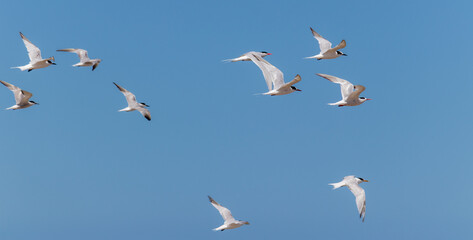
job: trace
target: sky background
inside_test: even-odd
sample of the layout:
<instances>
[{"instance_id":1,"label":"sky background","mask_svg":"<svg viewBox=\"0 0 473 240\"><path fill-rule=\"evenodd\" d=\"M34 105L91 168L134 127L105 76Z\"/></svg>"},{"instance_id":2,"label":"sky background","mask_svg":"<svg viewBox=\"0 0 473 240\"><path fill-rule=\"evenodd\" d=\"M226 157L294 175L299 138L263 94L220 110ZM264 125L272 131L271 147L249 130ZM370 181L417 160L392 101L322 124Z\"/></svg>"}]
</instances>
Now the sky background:
<instances>
[{"instance_id":1,"label":"sky background","mask_svg":"<svg viewBox=\"0 0 473 240\"><path fill-rule=\"evenodd\" d=\"M473 127L471 100L473 77L471 70L473 3L465 1L128 1L4 1L0 10L1 43L0 79L34 93L32 100L41 104L27 109L12 111L1 110L0 165L0 240L202 239L364 239L470 239L473 234L473 190L471 186ZM303 80L295 86L303 91L276 97L253 95L268 91L261 72L252 62L222 63L223 59L237 57L249 51L267 51L273 54L265 59L284 72L287 82L299 73ZM367 87L362 96L374 99L359 106L338 108L326 104L340 100L340 87L314 74L334 75ZM359 219L353 195L347 188L332 190L328 183L337 182L347 175L355 175L371 181L362 185L366 192L367 206L365 223ZM19 35L20 31L41 49L43 58L54 56L58 65L25 73L10 67L28 64L26 49ZM335 45L345 38L347 57L318 61L303 58L317 54L320 50L308 27L313 28ZM231 211L236 218L249 221L251 225L222 232L210 231L224 222L207 198L208 194ZM152 121L148 122L137 112L117 112L127 106L125 98L111 82L116 82L136 95L137 99L151 106ZM79 61L75 54L54 51L63 48L82 48L88 50L90 57L103 59L97 69L71 67ZM15 105L11 91L0 85L0 109Z\"/></svg>"}]
</instances>

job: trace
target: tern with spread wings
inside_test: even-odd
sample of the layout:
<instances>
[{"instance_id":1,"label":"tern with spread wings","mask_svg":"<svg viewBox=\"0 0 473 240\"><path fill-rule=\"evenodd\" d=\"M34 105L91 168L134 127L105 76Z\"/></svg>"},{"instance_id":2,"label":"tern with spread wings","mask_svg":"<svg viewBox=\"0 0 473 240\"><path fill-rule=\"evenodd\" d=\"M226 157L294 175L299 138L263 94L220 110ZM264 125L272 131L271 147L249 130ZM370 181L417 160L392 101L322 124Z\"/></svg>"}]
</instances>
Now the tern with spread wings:
<instances>
[{"instance_id":1,"label":"tern with spread wings","mask_svg":"<svg viewBox=\"0 0 473 240\"><path fill-rule=\"evenodd\" d=\"M56 51L67 52L75 53L79 56L80 62L76 64L75 64L71 66L78 67L85 67L92 66L92 71L94 71L101 61L101 59L91 59L88 57L88 53L86 50L82 49L77 49L70 48L66 49L61 49Z\"/></svg>"},{"instance_id":2,"label":"tern with spread wings","mask_svg":"<svg viewBox=\"0 0 473 240\"><path fill-rule=\"evenodd\" d=\"M13 85L6 82L0 80L0 82L12 91L14 95L16 104L13 106L6 109L10 109L14 110L27 108L37 104L39 104L33 101L29 101L29 100L33 95L33 94L27 91L21 89Z\"/></svg>"},{"instance_id":3,"label":"tern with spread wings","mask_svg":"<svg viewBox=\"0 0 473 240\"><path fill-rule=\"evenodd\" d=\"M368 100L372 100L371 99L363 97L359 97L359 95L366 89L363 85L358 85L354 86L353 84L346 80L333 76L325 74L317 74L317 75L326 79L334 83L340 84L341 90L342 100L339 101L335 103L329 103L329 105L338 105L339 107L346 106L356 106L361 104Z\"/></svg>"},{"instance_id":4,"label":"tern with spread wings","mask_svg":"<svg viewBox=\"0 0 473 240\"><path fill-rule=\"evenodd\" d=\"M314 30L310 28L313 35L316 40L318 41L320 49L320 53L316 55L309 57L305 57L309 59L312 58L316 58L317 60L326 59L333 59L342 56L347 56L347 55L338 50L346 47L346 43L343 39L340 44L333 48L332 47L332 43L330 42L324 38Z\"/></svg>"},{"instance_id":5,"label":"tern with spread wings","mask_svg":"<svg viewBox=\"0 0 473 240\"><path fill-rule=\"evenodd\" d=\"M284 77L282 72L277 68L262 58L259 54L255 54L255 52L250 52L245 54L249 59L259 67L262 72L266 82L269 91L262 95L268 95L272 96L289 94L296 91L302 91L294 86L293 85L301 81L301 77L297 74L293 80L287 83L284 82Z\"/></svg>"},{"instance_id":6,"label":"tern with spread wings","mask_svg":"<svg viewBox=\"0 0 473 240\"><path fill-rule=\"evenodd\" d=\"M123 93L126 98L128 105L129 106L125 108L118 111L124 111L128 112L138 110L147 120L151 121L151 117L150 112L147 108L144 107L150 107L145 103L138 103L134 94L133 94L127 90L115 83L114 83L119 90Z\"/></svg>"},{"instance_id":7,"label":"tern with spread wings","mask_svg":"<svg viewBox=\"0 0 473 240\"><path fill-rule=\"evenodd\" d=\"M366 198L364 189L359 186L360 183L364 182L368 182L369 181L362 178L361 178L353 176L346 176L341 182L328 184L331 185L336 189L344 186L348 187L351 192L353 193L356 198L356 202L360 218L362 218L363 223L365 218L366 204Z\"/></svg>"},{"instance_id":8,"label":"tern with spread wings","mask_svg":"<svg viewBox=\"0 0 473 240\"><path fill-rule=\"evenodd\" d=\"M51 65L55 65L57 64L51 61L54 61L54 57L51 57L47 59L42 59L40 49L33 44L20 32L20 35L27 49L30 60L29 64L23 66L13 67L11 68L18 68L22 71L28 70L28 72L32 71L34 69L38 69L47 67Z\"/></svg>"},{"instance_id":9,"label":"tern with spread wings","mask_svg":"<svg viewBox=\"0 0 473 240\"><path fill-rule=\"evenodd\" d=\"M218 203L212 198L208 195L209 200L213 206L217 209L224 220L224 224L217 228L213 229L215 231L223 231L227 229L232 229L240 227L244 225L249 225L250 223L246 221L241 221L234 218L229 210Z\"/></svg>"}]
</instances>

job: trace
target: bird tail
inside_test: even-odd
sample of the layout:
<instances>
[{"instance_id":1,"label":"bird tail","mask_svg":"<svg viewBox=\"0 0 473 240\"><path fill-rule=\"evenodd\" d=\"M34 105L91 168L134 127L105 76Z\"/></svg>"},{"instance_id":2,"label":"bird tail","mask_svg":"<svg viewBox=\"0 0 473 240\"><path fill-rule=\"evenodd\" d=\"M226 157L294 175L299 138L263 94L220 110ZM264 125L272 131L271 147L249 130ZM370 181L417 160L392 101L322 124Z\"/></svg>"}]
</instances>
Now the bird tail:
<instances>
[{"instance_id":1,"label":"bird tail","mask_svg":"<svg viewBox=\"0 0 473 240\"><path fill-rule=\"evenodd\" d=\"M235 62L234 59L224 59L226 60L222 60L222 62Z\"/></svg>"},{"instance_id":2,"label":"bird tail","mask_svg":"<svg viewBox=\"0 0 473 240\"><path fill-rule=\"evenodd\" d=\"M331 184L328 184L333 186L333 189L336 189L341 187L345 185L344 184L343 182L338 182L340 183L329 183Z\"/></svg>"},{"instance_id":3,"label":"bird tail","mask_svg":"<svg viewBox=\"0 0 473 240\"><path fill-rule=\"evenodd\" d=\"M306 57L303 59L310 59L317 58L317 55L315 55L310 57Z\"/></svg>"},{"instance_id":4,"label":"bird tail","mask_svg":"<svg viewBox=\"0 0 473 240\"><path fill-rule=\"evenodd\" d=\"M28 67L26 66L18 66L16 67L11 67L11 69L16 69L17 68L21 70L22 71L24 71L28 69Z\"/></svg>"}]
</instances>

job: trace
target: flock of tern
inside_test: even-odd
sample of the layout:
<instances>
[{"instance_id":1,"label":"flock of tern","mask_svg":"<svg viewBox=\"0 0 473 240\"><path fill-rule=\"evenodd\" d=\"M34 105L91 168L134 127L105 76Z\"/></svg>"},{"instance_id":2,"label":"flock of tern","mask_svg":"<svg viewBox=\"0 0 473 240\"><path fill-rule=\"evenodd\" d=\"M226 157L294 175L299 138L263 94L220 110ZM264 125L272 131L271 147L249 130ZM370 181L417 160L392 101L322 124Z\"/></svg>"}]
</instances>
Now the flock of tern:
<instances>
[{"instance_id":1,"label":"flock of tern","mask_svg":"<svg viewBox=\"0 0 473 240\"><path fill-rule=\"evenodd\" d=\"M273 96L284 95L301 90L293 86L302 80L298 73L290 82L285 83L283 73L277 68L263 58L272 54L264 51L260 52L251 51L236 58L223 60L227 62L251 61L260 68L268 88L267 92L261 94ZM319 73L317 75L334 83L340 84L341 90L342 100L335 103L329 103L329 105L344 106L357 106L370 99L359 96L366 88L361 85L354 85L348 81L334 76ZM366 208L366 201L365 192L358 184L369 181L353 176L346 176L341 182L329 184L336 189L345 186L354 194L360 218L364 221ZM30 61L27 65L15 67L23 71L27 70L29 72L35 69L41 69L52 65L56 65L54 56L43 60L40 49L29 40L20 32L20 35L27 49ZM320 60L325 59L333 59L343 56L348 56L339 50L346 47L346 41L342 40L337 46L332 48L332 44L311 28L310 29L314 37L318 41L321 53L307 58ZM15 105L6 109L14 110L27 108L39 104L29 100L34 94L4 81L0 81L5 86L12 91L15 99ZM218 203L212 198L208 196L210 203L217 209L224 220L224 224L214 229L216 231L223 231L227 229L232 229L240 227L244 225L249 225L249 221L241 221L234 218L229 210ZM124 95L129 106L118 111L139 111L147 120L151 121L151 115L147 104L137 102L135 95L114 82L113 83ZM79 57L80 62L72 66L77 67L87 67L92 66L92 71L95 70L100 63L102 59L90 59L86 50L82 49L67 48L56 51L76 53Z\"/></svg>"}]
</instances>

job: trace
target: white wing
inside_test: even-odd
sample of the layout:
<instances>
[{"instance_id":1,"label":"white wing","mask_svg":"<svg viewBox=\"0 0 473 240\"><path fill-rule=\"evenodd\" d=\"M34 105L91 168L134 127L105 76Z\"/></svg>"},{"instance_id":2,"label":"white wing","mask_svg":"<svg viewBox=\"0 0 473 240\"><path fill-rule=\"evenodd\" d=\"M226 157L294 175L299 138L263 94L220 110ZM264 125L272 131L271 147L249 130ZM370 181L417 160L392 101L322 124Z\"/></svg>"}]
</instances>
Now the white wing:
<instances>
[{"instance_id":1,"label":"white wing","mask_svg":"<svg viewBox=\"0 0 473 240\"><path fill-rule=\"evenodd\" d=\"M80 62L85 62L90 61L89 57L88 56L88 52L86 50L82 49L77 49L70 48L66 49L61 49L56 51L69 52L76 53L79 57L80 58Z\"/></svg>"},{"instance_id":2,"label":"white wing","mask_svg":"<svg viewBox=\"0 0 473 240\"><path fill-rule=\"evenodd\" d=\"M32 96L32 93L29 92L21 89L20 88L6 82L0 80L1 83L7 87L13 92L16 104L19 105L23 105L27 103Z\"/></svg>"},{"instance_id":3,"label":"white wing","mask_svg":"<svg viewBox=\"0 0 473 240\"><path fill-rule=\"evenodd\" d=\"M346 100L354 90L354 88L353 84L346 80L333 76L325 74L316 74L334 83L340 84L341 88L341 92L343 100Z\"/></svg>"},{"instance_id":4,"label":"white wing","mask_svg":"<svg viewBox=\"0 0 473 240\"><path fill-rule=\"evenodd\" d=\"M218 203L212 198L209 196L208 195L209 200L214 207L218 210L225 222L231 221L235 221L235 220L230 211L226 208L222 206Z\"/></svg>"},{"instance_id":5,"label":"white wing","mask_svg":"<svg viewBox=\"0 0 473 240\"><path fill-rule=\"evenodd\" d=\"M354 195L356 198L356 202L359 214L360 214L360 219L361 217L363 222L364 221L365 215L366 205L366 201L365 192L358 184L351 182L353 183L351 183L347 185L350 190Z\"/></svg>"},{"instance_id":6,"label":"white wing","mask_svg":"<svg viewBox=\"0 0 473 240\"><path fill-rule=\"evenodd\" d=\"M27 49L30 60L30 62L36 62L42 60L41 53L40 49L33 44L32 44L30 40L28 40L20 31L20 35Z\"/></svg>"},{"instance_id":7,"label":"white wing","mask_svg":"<svg viewBox=\"0 0 473 240\"><path fill-rule=\"evenodd\" d=\"M136 109L149 121L151 121L151 117L150 112L147 108L143 107L140 107Z\"/></svg>"},{"instance_id":8,"label":"white wing","mask_svg":"<svg viewBox=\"0 0 473 240\"><path fill-rule=\"evenodd\" d=\"M352 101L357 101L357 98L358 100L360 95L366 88L364 86L360 85L355 85L357 86L354 86L355 91L350 94L347 99L347 102Z\"/></svg>"},{"instance_id":9,"label":"white wing","mask_svg":"<svg viewBox=\"0 0 473 240\"><path fill-rule=\"evenodd\" d=\"M273 90L274 85L274 89L278 89L284 85L284 77L282 72L277 68L265 60L260 56L256 54L250 54L250 58L261 70L262 71L266 81L268 88L269 91Z\"/></svg>"},{"instance_id":10,"label":"white wing","mask_svg":"<svg viewBox=\"0 0 473 240\"><path fill-rule=\"evenodd\" d=\"M324 53L331 48L332 45L333 44L324 38L314 30L311 28L310 28L315 39L318 41L321 52L322 55Z\"/></svg>"},{"instance_id":11,"label":"white wing","mask_svg":"<svg viewBox=\"0 0 473 240\"><path fill-rule=\"evenodd\" d=\"M342 40L337 46L332 49L333 51L337 51L338 50L346 47L346 41L344 40Z\"/></svg>"},{"instance_id":12,"label":"white wing","mask_svg":"<svg viewBox=\"0 0 473 240\"><path fill-rule=\"evenodd\" d=\"M124 95L126 98L128 105L128 107L135 107L137 104L136 98L134 94L133 94L127 90L118 85L119 84L114 83L117 87Z\"/></svg>"}]
</instances>

